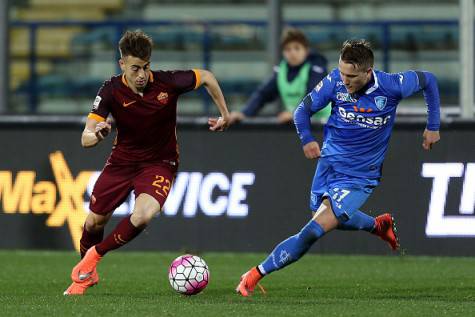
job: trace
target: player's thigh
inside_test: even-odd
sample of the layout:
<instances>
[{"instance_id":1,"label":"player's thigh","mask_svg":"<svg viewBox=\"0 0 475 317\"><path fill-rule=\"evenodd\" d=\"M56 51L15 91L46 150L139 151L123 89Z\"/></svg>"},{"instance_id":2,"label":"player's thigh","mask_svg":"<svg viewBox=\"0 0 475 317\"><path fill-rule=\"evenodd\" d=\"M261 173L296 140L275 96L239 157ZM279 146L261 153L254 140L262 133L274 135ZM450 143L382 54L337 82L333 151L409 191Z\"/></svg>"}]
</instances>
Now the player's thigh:
<instances>
[{"instance_id":1,"label":"player's thigh","mask_svg":"<svg viewBox=\"0 0 475 317\"><path fill-rule=\"evenodd\" d=\"M137 201L141 194L147 194L146 198L151 197L159 204L159 212L163 207L169 194L172 184L176 174L176 168L165 164L155 164L157 165L152 165L141 168L140 173L135 178L133 182L134 190L136 198L136 205L139 203L138 207L142 207L141 201ZM153 207L153 204L146 203L145 207ZM141 208L142 211L145 208Z\"/></svg>"},{"instance_id":2,"label":"player's thigh","mask_svg":"<svg viewBox=\"0 0 475 317\"><path fill-rule=\"evenodd\" d=\"M327 199L323 199L323 200L319 207L317 211L314 212L313 220L317 222L322 228L325 232L328 232L334 229L338 226L339 222L334 213L332 209L330 201Z\"/></svg>"},{"instance_id":3,"label":"player's thigh","mask_svg":"<svg viewBox=\"0 0 475 317\"><path fill-rule=\"evenodd\" d=\"M106 216L113 212L118 206L123 203L130 193L133 187L133 179L136 174L136 168L132 165L120 165L106 164L106 165L95 183L91 197L89 207L92 212L99 215Z\"/></svg>"},{"instance_id":4,"label":"player's thigh","mask_svg":"<svg viewBox=\"0 0 475 317\"><path fill-rule=\"evenodd\" d=\"M131 220L132 224L137 227L142 227L148 224L153 218L161 209L160 203L156 199L150 195L146 193L141 193L136 199L134 209L132 213Z\"/></svg>"},{"instance_id":5,"label":"player's thigh","mask_svg":"<svg viewBox=\"0 0 475 317\"><path fill-rule=\"evenodd\" d=\"M360 184L342 183L334 183L329 186L329 190L323 197L328 199L328 200L331 205L331 208L336 217L340 222L344 222L350 219L353 215L366 201L372 192L373 191L373 187L358 185Z\"/></svg>"},{"instance_id":6,"label":"player's thigh","mask_svg":"<svg viewBox=\"0 0 475 317\"><path fill-rule=\"evenodd\" d=\"M315 214L319 208L322 203L323 198L328 189L327 180L329 175L331 171L330 167L324 159L320 159L317 166L312 183L310 194L310 198L309 207L313 214Z\"/></svg>"}]
</instances>

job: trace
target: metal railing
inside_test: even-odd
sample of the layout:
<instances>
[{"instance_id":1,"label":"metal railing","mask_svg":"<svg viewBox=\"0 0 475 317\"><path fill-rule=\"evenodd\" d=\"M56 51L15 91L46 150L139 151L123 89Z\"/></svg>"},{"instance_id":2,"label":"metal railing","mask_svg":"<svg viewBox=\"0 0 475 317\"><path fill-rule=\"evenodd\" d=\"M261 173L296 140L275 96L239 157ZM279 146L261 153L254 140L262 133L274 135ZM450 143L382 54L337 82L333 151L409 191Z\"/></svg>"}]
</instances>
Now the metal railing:
<instances>
[{"instance_id":1,"label":"metal railing","mask_svg":"<svg viewBox=\"0 0 475 317\"><path fill-rule=\"evenodd\" d=\"M37 70L38 58L38 30L43 27L54 28L70 27L75 26L90 28L97 28L106 27L114 29L114 43L118 42L121 36L126 29L131 27L138 28L155 27L160 28L166 26L199 26L203 29L201 41L202 61L202 67L206 69L210 69L212 65L212 56L211 52L212 46L212 32L213 28L218 26L245 25L260 28L266 28L267 21L231 20L187 21L149 21L130 20L126 21L105 21L101 22L79 21L32 22L20 21L10 21L9 27L23 27L28 29L29 35L29 50L28 54L29 74L30 74L28 87L29 95L28 99L29 109L30 113L35 113L38 105L38 74ZM391 59L391 49L392 33L391 28L398 26L444 26L451 27L458 26L458 21L454 20L418 21L406 20L408 21L385 21L333 22L311 21L286 21L284 24L302 28L309 27L329 27L334 28L363 27L378 28L381 36L382 67L384 71L389 71ZM203 102L205 114L209 111L209 104L204 96ZM120 58L118 50L115 50L115 60Z\"/></svg>"}]
</instances>

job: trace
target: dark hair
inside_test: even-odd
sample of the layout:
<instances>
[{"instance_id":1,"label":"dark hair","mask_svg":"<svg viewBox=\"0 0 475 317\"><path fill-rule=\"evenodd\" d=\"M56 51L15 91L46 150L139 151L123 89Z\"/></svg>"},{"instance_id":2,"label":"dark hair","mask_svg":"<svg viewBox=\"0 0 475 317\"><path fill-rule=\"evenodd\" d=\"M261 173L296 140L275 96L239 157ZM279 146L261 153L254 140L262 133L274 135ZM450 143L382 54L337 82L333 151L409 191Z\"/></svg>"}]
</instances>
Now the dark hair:
<instances>
[{"instance_id":1,"label":"dark hair","mask_svg":"<svg viewBox=\"0 0 475 317\"><path fill-rule=\"evenodd\" d=\"M119 41L119 49L122 57L129 56L133 56L139 58L143 60L149 60L151 56L152 47L153 43L151 38L142 31L140 30L133 31L126 31Z\"/></svg>"},{"instance_id":2,"label":"dark hair","mask_svg":"<svg viewBox=\"0 0 475 317\"><path fill-rule=\"evenodd\" d=\"M359 39L357 40L348 40L344 42L342 48L340 52L340 58L343 62L353 64L357 68L361 68L365 70L374 66L374 55L369 42L363 39Z\"/></svg>"},{"instance_id":3,"label":"dark hair","mask_svg":"<svg viewBox=\"0 0 475 317\"><path fill-rule=\"evenodd\" d=\"M281 45L282 50L288 43L293 42L297 42L303 45L304 47L309 48L310 45L308 40L304 33L300 30L295 28L286 28L282 33L280 45L281 43Z\"/></svg>"}]
</instances>

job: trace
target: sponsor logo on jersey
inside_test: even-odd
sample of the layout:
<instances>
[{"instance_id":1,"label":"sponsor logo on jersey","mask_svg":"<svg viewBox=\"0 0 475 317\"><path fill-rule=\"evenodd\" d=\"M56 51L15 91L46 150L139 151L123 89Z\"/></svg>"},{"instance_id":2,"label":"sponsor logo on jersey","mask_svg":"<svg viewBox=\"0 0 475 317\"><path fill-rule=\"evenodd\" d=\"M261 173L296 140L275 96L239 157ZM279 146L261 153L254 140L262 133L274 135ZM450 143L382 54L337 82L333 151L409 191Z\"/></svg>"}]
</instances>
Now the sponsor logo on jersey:
<instances>
[{"instance_id":1,"label":"sponsor logo on jersey","mask_svg":"<svg viewBox=\"0 0 475 317\"><path fill-rule=\"evenodd\" d=\"M355 103L358 101L355 98L351 97L352 96L348 93L341 92L337 92L336 96L337 100L345 102L350 102Z\"/></svg>"},{"instance_id":2,"label":"sponsor logo on jersey","mask_svg":"<svg viewBox=\"0 0 475 317\"><path fill-rule=\"evenodd\" d=\"M135 103L137 101L132 101L127 103L127 102L124 101L123 103L123 107L127 107Z\"/></svg>"},{"instance_id":3,"label":"sponsor logo on jersey","mask_svg":"<svg viewBox=\"0 0 475 317\"><path fill-rule=\"evenodd\" d=\"M374 110L370 108L362 108L361 106L359 109L357 105L354 105L353 108L355 112L368 113L372 112Z\"/></svg>"},{"instance_id":4,"label":"sponsor logo on jersey","mask_svg":"<svg viewBox=\"0 0 475 317\"><path fill-rule=\"evenodd\" d=\"M357 113L345 110L343 107L338 107L338 113L340 117L344 121L350 123L356 124L362 127L376 129L388 123L391 118L391 114L384 117L378 116L366 116L361 113Z\"/></svg>"},{"instance_id":5,"label":"sponsor logo on jersey","mask_svg":"<svg viewBox=\"0 0 475 317\"><path fill-rule=\"evenodd\" d=\"M379 110L383 110L385 107L387 103L387 97L385 96L375 96L374 99L376 106Z\"/></svg>"}]
</instances>

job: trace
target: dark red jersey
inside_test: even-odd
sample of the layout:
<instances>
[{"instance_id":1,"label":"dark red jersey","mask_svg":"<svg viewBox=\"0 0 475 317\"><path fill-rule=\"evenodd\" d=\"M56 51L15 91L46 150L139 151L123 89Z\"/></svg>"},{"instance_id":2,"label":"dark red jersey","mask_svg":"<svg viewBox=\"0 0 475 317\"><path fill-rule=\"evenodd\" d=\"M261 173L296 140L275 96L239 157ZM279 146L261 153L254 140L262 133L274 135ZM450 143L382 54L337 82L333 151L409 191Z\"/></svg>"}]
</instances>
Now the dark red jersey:
<instances>
[{"instance_id":1,"label":"dark red jersey","mask_svg":"<svg viewBox=\"0 0 475 317\"><path fill-rule=\"evenodd\" d=\"M92 110L88 117L102 122L111 114L115 121L117 129L117 133L110 159L110 163L145 162L162 161L166 160L178 161L178 148L176 135L177 100L179 95L197 88L200 84L199 72L195 70L187 71L154 71L150 73L150 78L143 92L143 97L130 89L124 76L118 75L105 82L99 91L94 103Z\"/></svg>"}]
</instances>

